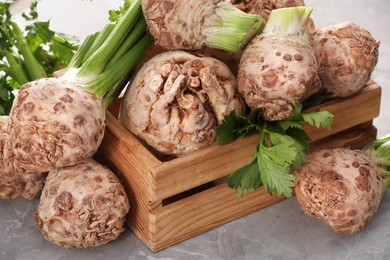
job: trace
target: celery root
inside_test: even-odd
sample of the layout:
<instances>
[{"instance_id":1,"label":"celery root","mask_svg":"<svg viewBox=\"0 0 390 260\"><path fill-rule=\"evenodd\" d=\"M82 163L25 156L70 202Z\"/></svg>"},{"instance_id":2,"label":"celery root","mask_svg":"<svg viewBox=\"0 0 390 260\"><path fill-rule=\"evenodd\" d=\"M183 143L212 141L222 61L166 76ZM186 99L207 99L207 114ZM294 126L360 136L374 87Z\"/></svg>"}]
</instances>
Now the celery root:
<instances>
[{"instance_id":1,"label":"celery root","mask_svg":"<svg viewBox=\"0 0 390 260\"><path fill-rule=\"evenodd\" d=\"M113 172L91 159L75 166L70 166L55 169L49 172L40 200L34 219L38 227L47 240L65 248L83 248L94 247L105 244L117 238L120 233L124 231L124 223L126 215L129 210L129 204L128 199L123 187Z\"/></svg>"},{"instance_id":2,"label":"celery root","mask_svg":"<svg viewBox=\"0 0 390 260\"><path fill-rule=\"evenodd\" d=\"M374 39L372 35L364 28L352 22L345 22L343 23L318 29L313 36L312 45L320 67L318 73L322 83L322 87L335 97L344 97L352 95L364 87L370 78L378 60L378 50L380 43Z\"/></svg>"},{"instance_id":3,"label":"celery root","mask_svg":"<svg viewBox=\"0 0 390 260\"><path fill-rule=\"evenodd\" d=\"M38 173L23 171L15 169L10 161L8 156L9 152L5 150L5 143L9 141L9 135L7 131L8 125L8 116L0 116L0 199L13 199L17 197L21 196L27 199L33 199L39 195L44 184L44 180L47 174L43 173Z\"/></svg>"},{"instance_id":4,"label":"celery root","mask_svg":"<svg viewBox=\"0 0 390 260\"><path fill-rule=\"evenodd\" d=\"M255 35L261 30L264 25L264 21L259 15L247 14L234 7L228 0L190 0L164 1L142 0L142 7L148 26L149 31L154 37L157 43L164 48L168 50L199 50L206 46L238 53L250 40Z\"/></svg>"},{"instance_id":5,"label":"celery root","mask_svg":"<svg viewBox=\"0 0 390 260\"><path fill-rule=\"evenodd\" d=\"M282 120L288 118L292 113L296 103L300 102L320 89L320 82L317 74L318 66L306 32L307 24L312 9L303 7L295 7L273 10L263 33L255 37L244 51L240 62L238 76L238 87L239 91L243 96L246 102L252 109L259 108L262 110L263 117L268 120Z\"/></svg>"},{"instance_id":6,"label":"celery root","mask_svg":"<svg viewBox=\"0 0 390 260\"><path fill-rule=\"evenodd\" d=\"M295 194L302 208L305 213L320 219L331 226L337 233L354 233L360 231L366 227L371 221L380 204L384 189L383 182L381 178L381 174L377 167L375 160L360 151L343 148L333 148L320 150L308 155L306 164L294 173L295 177Z\"/></svg>"},{"instance_id":7,"label":"celery root","mask_svg":"<svg viewBox=\"0 0 390 260\"><path fill-rule=\"evenodd\" d=\"M134 0L117 24L113 24L111 33L98 46L94 46L90 40L103 38L89 36L75 55L65 74L59 78L46 78L27 83L22 86L11 110L8 130L10 138L5 144L5 150L12 151L8 156L15 169L30 172L45 172L58 167L68 166L77 164L92 156L97 150L103 137L105 128L105 111L107 107L119 94L126 84L130 73L147 50L152 41L152 37L146 33L146 25L142 15L141 0ZM88 50L93 47L94 51L89 54ZM120 58L115 53L121 53Z\"/></svg>"},{"instance_id":8,"label":"celery root","mask_svg":"<svg viewBox=\"0 0 390 260\"><path fill-rule=\"evenodd\" d=\"M143 66L130 84L123 99L119 117L122 124L130 131L144 140L155 149L166 154L184 154L209 145L215 141L217 123L222 121L225 115L234 110L241 114L245 109L243 100L237 93L237 80L227 66L218 60L208 57L198 57L183 51L172 51L163 53L154 57Z\"/></svg>"}]
</instances>

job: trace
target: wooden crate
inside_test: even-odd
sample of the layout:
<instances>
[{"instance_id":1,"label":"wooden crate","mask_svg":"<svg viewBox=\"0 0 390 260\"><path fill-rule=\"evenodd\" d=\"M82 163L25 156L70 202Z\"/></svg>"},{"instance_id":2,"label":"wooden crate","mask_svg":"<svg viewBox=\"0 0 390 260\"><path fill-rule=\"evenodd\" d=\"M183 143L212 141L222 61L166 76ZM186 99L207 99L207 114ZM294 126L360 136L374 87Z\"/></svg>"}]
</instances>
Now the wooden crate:
<instances>
[{"instance_id":1,"label":"wooden crate","mask_svg":"<svg viewBox=\"0 0 390 260\"><path fill-rule=\"evenodd\" d=\"M216 144L193 153L166 161L160 160L155 156L136 138L120 125L116 117L118 110L118 104L112 106L108 113L106 134L98 154L98 158L121 175L129 198L131 207L127 222L131 230L153 251L157 251L277 202L284 198L270 195L261 188L257 191L247 193L239 202L236 198L236 191L229 188L225 182L226 176L247 163L258 141L259 136L255 134L246 137L242 140L222 146ZM349 98L333 100L321 105L320 108L333 113L335 117L331 131L305 126L306 131L312 140L311 146L314 150L319 147L349 145L354 148L359 148L376 138L376 130L372 123L374 117L379 116L381 89L376 83L371 81L361 92Z\"/></svg>"}]
</instances>

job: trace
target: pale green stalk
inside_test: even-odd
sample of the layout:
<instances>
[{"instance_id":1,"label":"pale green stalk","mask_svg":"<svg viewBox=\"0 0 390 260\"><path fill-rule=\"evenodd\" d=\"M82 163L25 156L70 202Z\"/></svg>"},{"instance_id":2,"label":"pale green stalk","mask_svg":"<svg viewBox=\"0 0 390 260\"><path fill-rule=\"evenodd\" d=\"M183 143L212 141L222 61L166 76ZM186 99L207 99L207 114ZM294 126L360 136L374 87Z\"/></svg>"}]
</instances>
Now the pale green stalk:
<instances>
[{"instance_id":1,"label":"pale green stalk","mask_svg":"<svg viewBox=\"0 0 390 260\"><path fill-rule=\"evenodd\" d=\"M265 22L260 15L248 14L238 9L228 1L222 1L217 4L216 11L217 19L211 20L202 33L206 36L205 41L209 47L220 49L236 53L243 49L253 37L260 33L264 26Z\"/></svg>"},{"instance_id":2,"label":"pale green stalk","mask_svg":"<svg viewBox=\"0 0 390 260\"><path fill-rule=\"evenodd\" d=\"M313 9L308 7L300 6L301 7L296 7L276 9L272 10L267 23L264 28L262 33L268 33L280 35L295 35L302 36L301 40L304 40L306 44L309 44L309 38L307 33L307 29L311 14Z\"/></svg>"}]
</instances>

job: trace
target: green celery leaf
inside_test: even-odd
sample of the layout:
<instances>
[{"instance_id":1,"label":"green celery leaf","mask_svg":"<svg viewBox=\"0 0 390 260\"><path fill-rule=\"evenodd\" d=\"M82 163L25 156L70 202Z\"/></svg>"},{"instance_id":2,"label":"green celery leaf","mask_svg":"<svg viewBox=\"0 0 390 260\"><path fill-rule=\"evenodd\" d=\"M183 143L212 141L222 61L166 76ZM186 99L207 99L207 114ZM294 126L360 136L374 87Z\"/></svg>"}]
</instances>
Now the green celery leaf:
<instances>
[{"instance_id":1,"label":"green celery leaf","mask_svg":"<svg viewBox=\"0 0 390 260\"><path fill-rule=\"evenodd\" d=\"M302 105L298 102L297 102L294 107L294 111L293 112L287 120L288 121L292 121L299 122L303 120L302 113L301 115L302 109Z\"/></svg>"},{"instance_id":2,"label":"green celery leaf","mask_svg":"<svg viewBox=\"0 0 390 260\"><path fill-rule=\"evenodd\" d=\"M283 120L278 122L279 126L281 127L283 131L287 131L285 130L292 128L303 129L303 125L300 122L287 120Z\"/></svg>"},{"instance_id":3,"label":"green celery leaf","mask_svg":"<svg viewBox=\"0 0 390 260\"><path fill-rule=\"evenodd\" d=\"M251 111L247 117L246 117L248 121L248 123L256 125L259 125L260 124L259 120L260 122L260 109L253 109L255 110L251 110Z\"/></svg>"},{"instance_id":4,"label":"green celery leaf","mask_svg":"<svg viewBox=\"0 0 390 260\"><path fill-rule=\"evenodd\" d=\"M270 193L275 190L278 196L284 195L287 197L292 197L292 188L294 184L294 175L290 174L289 165L285 164L286 165L280 165L275 163L267 154L263 154L262 159L257 161L258 162L258 166L261 172L261 178L264 184L265 189Z\"/></svg>"},{"instance_id":5,"label":"green celery leaf","mask_svg":"<svg viewBox=\"0 0 390 260\"><path fill-rule=\"evenodd\" d=\"M235 140L244 134L248 131L249 131L250 125L245 117L237 115L235 111L232 111L229 115L225 116L225 117L222 122L217 128L217 143L220 144L226 144L231 142Z\"/></svg>"},{"instance_id":6,"label":"green celery leaf","mask_svg":"<svg viewBox=\"0 0 390 260\"><path fill-rule=\"evenodd\" d=\"M331 127L334 116L329 112L327 111L316 111L308 113L301 115L303 116L303 120L310 125L314 126L318 128L322 126L324 128L328 130L331 130Z\"/></svg>"},{"instance_id":7,"label":"green celery leaf","mask_svg":"<svg viewBox=\"0 0 390 260\"><path fill-rule=\"evenodd\" d=\"M289 139L293 142L297 152L296 156L292 163L295 169L299 169L305 161L305 155L307 151L308 153L308 140L307 143L302 143L297 139L296 139L292 136L288 135L285 137ZM306 133L302 130L299 131L301 131L305 134Z\"/></svg>"},{"instance_id":8,"label":"green celery leaf","mask_svg":"<svg viewBox=\"0 0 390 260\"><path fill-rule=\"evenodd\" d=\"M4 77L1 77L0 80L0 115L8 115L11 109L14 98L12 91L13 90L11 86Z\"/></svg>"},{"instance_id":9,"label":"green celery leaf","mask_svg":"<svg viewBox=\"0 0 390 260\"><path fill-rule=\"evenodd\" d=\"M267 132L271 140L272 146L270 147L266 147L262 148L265 149L270 158L278 164L282 165L282 164L286 163L290 164L295 160L297 153L296 147L295 146L295 142L291 137L277 133L269 132Z\"/></svg>"},{"instance_id":10,"label":"green celery leaf","mask_svg":"<svg viewBox=\"0 0 390 260\"><path fill-rule=\"evenodd\" d=\"M255 127L255 125L249 124L247 125L246 125L233 131L233 133L236 133L236 139L240 140L241 139L246 135L252 131Z\"/></svg>"},{"instance_id":11,"label":"green celery leaf","mask_svg":"<svg viewBox=\"0 0 390 260\"><path fill-rule=\"evenodd\" d=\"M258 166L261 174L261 178L264 186L268 192L276 191L278 196L284 195L287 197L292 197L292 188L294 184L294 177L291 173L290 166L295 161L298 154L295 142L283 135L275 133L269 132L268 133L272 143L272 147L261 147L258 152L257 159Z\"/></svg>"},{"instance_id":12,"label":"green celery leaf","mask_svg":"<svg viewBox=\"0 0 390 260\"><path fill-rule=\"evenodd\" d=\"M127 11L131 4L131 1L129 0L125 0L123 6L120 6L118 10L109 10L109 20L112 22L117 23L126 11Z\"/></svg>"},{"instance_id":13,"label":"green celery leaf","mask_svg":"<svg viewBox=\"0 0 390 260\"><path fill-rule=\"evenodd\" d=\"M300 144L304 147L303 151L308 152L309 145L310 139L306 132L302 129L296 128L288 128L285 133L289 136L296 140L299 144Z\"/></svg>"},{"instance_id":14,"label":"green celery leaf","mask_svg":"<svg viewBox=\"0 0 390 260\"><path fill-rule=\"evenodd\" d=\"M31 27L30 33L35 33L40 36L44 43L48 43L48 42L52 41L53 38L55 34L49 27L50 25L49 21L45 22L36 22L32 24L32 29Z\"/></svg>"},{"instance_id":15,"label":"green celery leaf","mask_svg":"<svg viewBox=\"0 0 390 260\"><path fill-rule=\"evenodd\" d=\"M253 190L257 190L262 184L259 171L256 160L253 160L252 162L245 166L239 169L230 175L227 180L227 183L230 188L239 189L237 195L238 199L239 198L245 194L245 193L248 189Z\"/></svg>"},{"instance_id":16,"label":"green celery leaf","mask_svg":"<svg viewBox=\"0 0 390 260\"><path fill-rule=\"evenodd\" d=\"M74 54L74 50L75 48L73 46L69 46L69 42L65 42L57 41L56 38L55 38L50 45L50 48L57 57L60 57L64 65L70 64L69 63L72 58Z\"/></svg>"},{"instance_id":17,"label":"green celery leaf","mask_svg":"<svg viewBox=\"0 0 390 260\"><path fill-rule=\"evenodd\" d=\"M27 21L33 21L37 19L38 17L37 7L37 3L36 1L31 3L29 13L24 12L22 13L22 17Z\"/></svg>"}]
</instances>

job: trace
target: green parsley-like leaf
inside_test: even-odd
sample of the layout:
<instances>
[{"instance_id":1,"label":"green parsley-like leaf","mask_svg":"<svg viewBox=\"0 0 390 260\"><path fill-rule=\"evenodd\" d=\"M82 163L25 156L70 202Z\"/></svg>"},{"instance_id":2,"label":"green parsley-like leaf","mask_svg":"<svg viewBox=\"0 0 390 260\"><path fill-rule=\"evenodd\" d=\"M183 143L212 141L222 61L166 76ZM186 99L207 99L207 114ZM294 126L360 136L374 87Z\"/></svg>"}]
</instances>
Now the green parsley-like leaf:
<instances>
[{"instance_id":1,"label":"green parsley-like leaf","mask_svg":"<svg viewBox=\"0 0 390 260\"><path fill-rule=\"evenodd\" d=\"M285 131L291 128L303 129L303 125L300 122L287 120L282 120L284 121L279 121L278 123L282 130Z\"/></svg>"},{"instance_id":2,"label":"green parsley-like leaf","mask_svg":"<svg viewBox=\"0 0 390 260\"><path fill-rule=\"evenodd\" d=\"M256 190L262 185L262 181L260 175L259 169L257 165L257 161L256 160L252 160L252 162L245 166L239 169L230 175L227 180L227 183L230 188L239 189L239 193L238 191L237 196L239 198L245 194L245 193L248 189L252 190Z\"/></svg>"},{"instance_id":3,"label":"green parsley-like leaf","mask_svg":"<svg viewBox=\"0 0 390 260\"><path fill-rule=\"evenodd\" d=\"M217 128L217 143L223 145L221 144L226 144L231 142L235 140L240 136L244 136L242 135L245 134L250 130L251 126L248 122L248 121L245 117L237 115L233 110L229 115L225 116L224 120L222 122Z\"/></svg>"},{"instance_id":4,"label":"green parsley-like leaf","mask_svg":"<svg viewBox=\"0 0 390 260\"><path fill-rule=\"evenodd\" d=\"M302 113L302 105L300 103L296 103L294 107L293 113L290 116L286 121L290 121L301 122L303 119L301 111Z\"/></svg>"},{"instance_id":5,"label":"green parsley-like leaf","mask_svg":"<svg viewBox=\"0 0 390 260\"><path fill-rule=\"evenodd\" d=\"M269 192L276 191L278 196L284 195L287 197L292 197L292 188L294 184L294 177L291 173L290 168L291 163L295 161L298 153L295 142L283 135L270 132L269 136L272 142L273 146L259 149L257 160L262 179L265 189Z\"/></svg>"},{"instance_id":6,"label":"green parsley-like leaf","mask_svg":"<svg viewBox=\"0 0 390 260\"><path fill-rule=\"evenodd\" d=\"M109 20L112 22L117 23L127 10L130 6L131 5L131 1L129 0L125 0L123 6L119 7L118 10L109 10Z\"/></svg>"},{"instance_id":7,"label":"green parsley-like leaf","mask_svg":"<svg viewBox=\"0 0 390 260\"><path fill-rule=\"evenodd\" d=\"M304 121L310 125L314 126L318 128L322 126L324 128L328 130L331 130L331 125L334 117L330 112L326 111L317 111L308 113L302 115Z\"/></svg>"},{"instance_id":8,"label":"green parsley-like leaf","mask_svg":"<svg viewBox=\"0 0 390 260\"><path fill-rule=\"evenodd\" d=\"M295 128L290 128L285 131L286 135L292 138L297 142L304 147L303 151L308 152L308 150L310 139L309 137L303 129Z\"/></svg>"}]
</instances>

